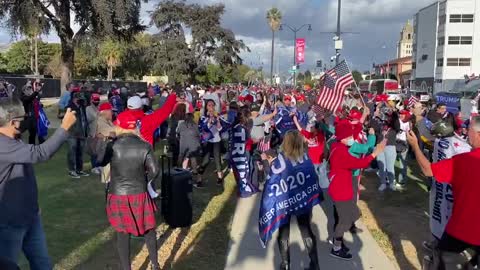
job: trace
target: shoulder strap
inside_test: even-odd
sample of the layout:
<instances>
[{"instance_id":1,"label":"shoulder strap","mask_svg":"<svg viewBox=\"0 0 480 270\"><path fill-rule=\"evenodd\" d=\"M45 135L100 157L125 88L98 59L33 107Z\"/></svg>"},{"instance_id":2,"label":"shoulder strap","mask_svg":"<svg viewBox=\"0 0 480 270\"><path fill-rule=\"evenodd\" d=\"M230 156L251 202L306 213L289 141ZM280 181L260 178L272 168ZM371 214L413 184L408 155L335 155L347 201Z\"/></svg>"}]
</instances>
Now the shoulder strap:
<instances>
[{"instance_id":1,"label":"shoulder strap","mask_svg":"<svg viewBox=\"0 0 480 270\"><path fill-rule=\"evenodd\" d=\"M329 154L328 159L325 160L328 162L330 160L332 155L336 149L333 149Z\"/></svg>"}]
</instances>

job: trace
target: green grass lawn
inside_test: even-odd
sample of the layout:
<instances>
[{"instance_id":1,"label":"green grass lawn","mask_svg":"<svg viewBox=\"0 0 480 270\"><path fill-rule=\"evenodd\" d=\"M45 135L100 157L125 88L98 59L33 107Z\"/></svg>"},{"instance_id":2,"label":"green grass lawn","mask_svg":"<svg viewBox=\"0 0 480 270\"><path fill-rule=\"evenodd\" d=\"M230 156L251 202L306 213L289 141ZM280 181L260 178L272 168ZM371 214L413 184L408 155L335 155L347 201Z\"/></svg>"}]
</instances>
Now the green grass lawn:
<instances>
[{"instance_id":1,"label":"green grass lawn","mask_svg":"<svg viewBox=\"0 0 480 270\"><path fill-rule=\"evenodd\" d=\"M49 253L56 269L118 269L119 262L115 247L115 241L114 232L110 227L105 214L105 195L104 184L100 183L99 176L92 176L74 180L67 176L66 149L65 145L54 156L50 161L35 166L39 191L39 199L44 227L47 238ZM194 224L189 228L172 230L164 223L161 217L157 217L160 261L164 265L168 265L173 269L224 269L229 238L230 224L234 212L235 202L235 184L233 178L228 176L224 188L216 186L213 180L207 182L205 189L193 191L192 197L194 209ZM134 263L142 265L134 269L146 269L147 262L142 239L132 239L131 244L132 249L131 254ZM21 269L28 269L28 263L23 258L20 263ZM85 156L85 170L90 171L89 158ZM216 179L211 172L205 179ZM161 258L164 253L170 253L169 258Z\"/></svg>"}]
</instances>

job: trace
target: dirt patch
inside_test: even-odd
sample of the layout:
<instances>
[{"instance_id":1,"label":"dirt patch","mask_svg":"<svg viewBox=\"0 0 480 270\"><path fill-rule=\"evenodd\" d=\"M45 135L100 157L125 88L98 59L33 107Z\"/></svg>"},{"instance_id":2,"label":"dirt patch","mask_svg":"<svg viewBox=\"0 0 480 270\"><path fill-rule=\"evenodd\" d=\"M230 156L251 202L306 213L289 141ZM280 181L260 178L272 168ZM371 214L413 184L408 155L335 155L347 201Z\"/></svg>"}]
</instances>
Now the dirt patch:
<instances>
[{"instance_id":1,"label":"dirt patch","mask_svg":"<svg viewBox=\"0 0 480 270\"><path fill-rule=\"evenodd\" d=\"M386 191L382 193L377 190L379 183L378 179L375 174L366 174L362 180L362 184L367 188L361 192L359 206L362 212L362 220L386 254L394 263L398 269L405 270L422 270L422 261L425 254L422 246L422 242L430 237L428 214L428 194L425 184L415 176L411 175L406 189L402 191Z\"/></svg>"}]
</instances>

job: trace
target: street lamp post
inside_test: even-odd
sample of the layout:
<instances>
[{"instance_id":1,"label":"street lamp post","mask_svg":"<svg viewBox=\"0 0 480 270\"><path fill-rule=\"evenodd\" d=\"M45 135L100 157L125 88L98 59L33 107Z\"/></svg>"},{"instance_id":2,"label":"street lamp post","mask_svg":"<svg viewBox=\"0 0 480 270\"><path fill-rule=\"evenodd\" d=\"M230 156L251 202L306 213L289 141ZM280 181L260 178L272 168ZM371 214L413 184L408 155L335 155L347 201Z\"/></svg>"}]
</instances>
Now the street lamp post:
<instances>
[{"instance_id":1,"label":"street lamp post","mask_svg":"<svg viewBox=\"0 0 480 270\"><path fill-rule=\"evenodd\" d=\"M336 35L338 39L338 42L341 42L341 20L340 22L341 14L341 0L338 0L338 4L337 23L337 31ZM340 53L341 47L340 47L336 45L336 55L335 61L336 59L336 65L340 64L339 63L340 57Z\"/></svg>"},{"instance_id":2,"label":"street lamp post","mask_svg":"<svg viewBox=\"0 0 480 270\"><path fill-rule=\"evenodd\" d=\"M300 28L292 27L287 24L281 24L279 30L281 31L283 30L283 26L285 26L289 29L294 33L294 40L293 38L294 45L293 62L293 66L295 66L297 65L296 60L296 46L297 32L298 32L304 28L306 26L308 26L308 31L312 31L312 29L311 24L305 24L299 27ZM295 88L296 86L296 69L293 76L293 84Z\"/></svg>"}]
</instances>

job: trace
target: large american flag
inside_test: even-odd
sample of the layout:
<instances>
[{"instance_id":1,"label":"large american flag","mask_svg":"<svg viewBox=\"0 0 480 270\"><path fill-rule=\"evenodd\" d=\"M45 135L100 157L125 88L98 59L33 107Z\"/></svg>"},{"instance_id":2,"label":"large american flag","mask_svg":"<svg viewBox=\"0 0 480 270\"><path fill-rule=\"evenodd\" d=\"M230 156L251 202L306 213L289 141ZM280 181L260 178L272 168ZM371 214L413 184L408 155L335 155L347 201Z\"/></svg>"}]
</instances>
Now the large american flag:
<instances>
[{"instance_id":1,"label":"large american flag","mask_svg":"<svg viewBox=\"0 0 480 270\"><path fill-rule=\"evenodd\" d=\"M347 87L353 83L354 79L345 61L343 61L332 69L326 72L324 76L324 85L322 90L319 95L317 103L322 107L331 111L336 111L338 107L340 107L342 103L345 89Z\"/></svg>"}]
</instances>

